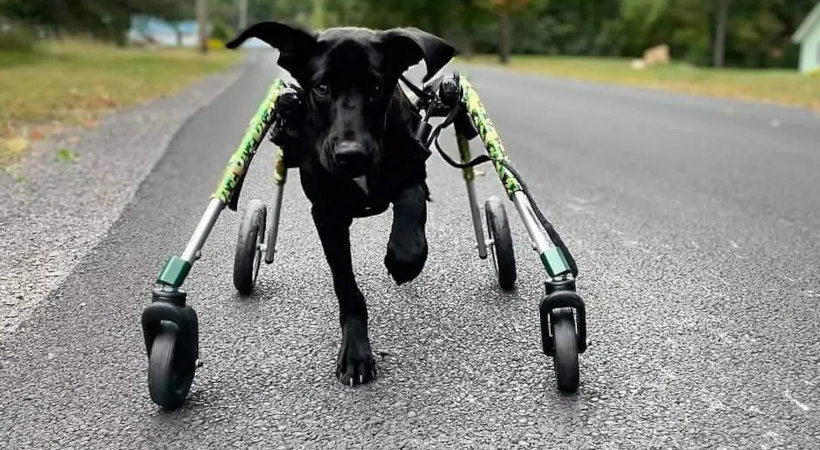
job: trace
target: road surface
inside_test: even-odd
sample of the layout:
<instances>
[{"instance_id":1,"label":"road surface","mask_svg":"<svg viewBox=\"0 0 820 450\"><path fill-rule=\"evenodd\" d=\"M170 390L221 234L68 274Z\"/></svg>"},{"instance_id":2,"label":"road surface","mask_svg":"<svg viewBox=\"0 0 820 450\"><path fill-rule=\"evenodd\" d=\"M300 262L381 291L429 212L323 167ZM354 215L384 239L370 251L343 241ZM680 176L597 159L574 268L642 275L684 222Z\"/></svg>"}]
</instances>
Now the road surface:
<instances>
[{"instance_id":1,"label":"road surface","mask_svg":"<svg viewBox=\"0 0 820 450\"><path fill-rule=\"evenodd\" d=\"M0 448L288 448L292 447L443 448L819 448L820 436L820 117L807 111L530 76L476 67L465 67L496 123L512 158L572 250L580 267L579 290L587 302L591 347L581 358L581 385L576 396L557 392L550 360L540 352L537 306L543 290L540 267L519 221L512 215L519 273L516 292L498 291L490 263L476 258L462 177L434 155L430 160L429 261L420 279L396 288L381 264L389 230L389 214L356 222L353 227L355 273L369 304L371 337L379 364L379 381L353 390L341 385L332 374L340 335L330 276L295 172L287 186L276 263L262 268L256 294L242 299L233 290L230 272L240 214L225 211L185 286L200 318L202 360L188 401L180 411L163 413L149 400L139 316L164 257L181 251L252 114L276 72L271 60L257 65L184 126L109 233L15 333L0 342ZM253 164L240 202L271 197L272 146L266 143ZM497 179L490 173L477 179L480 198L503 194ZM456 151L449 135L444 139L450 152Z\"/></svg>"}]
</instances>

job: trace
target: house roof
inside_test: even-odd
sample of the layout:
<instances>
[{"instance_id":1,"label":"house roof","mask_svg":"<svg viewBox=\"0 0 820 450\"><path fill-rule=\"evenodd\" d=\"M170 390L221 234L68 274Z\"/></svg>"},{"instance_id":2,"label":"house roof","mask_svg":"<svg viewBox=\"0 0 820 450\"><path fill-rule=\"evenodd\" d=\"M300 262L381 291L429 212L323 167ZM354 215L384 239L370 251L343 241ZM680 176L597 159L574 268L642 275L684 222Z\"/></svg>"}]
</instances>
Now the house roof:
<instances>
[{"instance_id":1,"label":"house roof","mask_svg":"<svg viewBox=\"0 0 820 450\"><path fill-rule=\"evenodd\" d=\"M801 43L811 30L815 28L820 22L820 2L818 2L799 27L792 37L792 41L797 44Z\"/></svg>"}]
</instances>

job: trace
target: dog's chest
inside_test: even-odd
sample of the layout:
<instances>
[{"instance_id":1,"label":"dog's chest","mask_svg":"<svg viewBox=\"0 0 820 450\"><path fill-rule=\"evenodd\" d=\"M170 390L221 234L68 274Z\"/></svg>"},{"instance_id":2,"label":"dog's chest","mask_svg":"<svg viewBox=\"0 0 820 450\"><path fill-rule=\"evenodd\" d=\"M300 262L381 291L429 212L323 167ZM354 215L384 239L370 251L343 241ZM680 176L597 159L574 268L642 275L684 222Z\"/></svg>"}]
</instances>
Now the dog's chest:
<instances>
[{"instance_id":1,"label":"dog's chest","mask_svg":"<svg viewBox=\"0 0 820 450\"><path fill-rule=\"evenodd\" d=\"M386 194L386 190L376 178L371 176L364 176L352 180L347 187L350 193L348 197L355 217L365 217L379 214L387 209L389 204L389 200Z\"/></svg>"}]
</instances>

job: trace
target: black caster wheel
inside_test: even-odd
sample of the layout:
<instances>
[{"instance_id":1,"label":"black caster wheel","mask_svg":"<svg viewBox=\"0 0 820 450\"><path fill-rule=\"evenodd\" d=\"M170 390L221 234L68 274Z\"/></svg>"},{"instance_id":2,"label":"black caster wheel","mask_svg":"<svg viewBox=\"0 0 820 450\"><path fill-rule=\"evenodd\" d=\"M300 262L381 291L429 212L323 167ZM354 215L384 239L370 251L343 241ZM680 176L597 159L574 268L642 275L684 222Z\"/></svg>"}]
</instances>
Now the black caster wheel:
<instances>
[{"instance_id":1,"label":"black caster wheel","mask_svg":"<svg viewBox=\"0 0 820 450\"><path fill-rule=\"evenodd\" d=\"M570 393L576 391L579 384L579 377L578 348L574 314L572 308L556 308L551 315L551 325L553 336L554 346L553 361L556 379L560 391Z\"/></svg>"},{"instance_id":2,"label":"black caster wheel","mask_svg":"<svg viewBox=\"0 0 820 450\"><path fill-rule=\"evenodd\" d=\"M485 210L489 240L493 240L489 248L500 287L504 290L509 290L513 288L517 277L516 270L516 265L512 240L509 223L504 206L498 197L492 195L485 203Z\"/></svg>"},{"instance_id":3,"label":"black caster wheel","mask_svg":"<svg viewBox=\"0 0 820 450\"><path fill-rule=\"evenodd\" d=\"M248 203L239 229L233 271L233 281L235 287L241 295L248 295L252 292L258 273L262 256L261 246L264 240L266 217L266 207L263 202L253 199Z\"/></svg>"},{"instance_id":4,"label":"black caster wheel","mask_svg":"<svg viewBox=\"0 0 820 450\"><path fill-rule=\"evenodd\" d=\"M148 379L149 392L153 402L165 409L172 410L180 406L186 398L193 380L196 365L195 356L183 354L182 346L178 343L179 329L173 322L163 322L161 332L154 337L149 356Z\"/></svg>"}]
</instances>

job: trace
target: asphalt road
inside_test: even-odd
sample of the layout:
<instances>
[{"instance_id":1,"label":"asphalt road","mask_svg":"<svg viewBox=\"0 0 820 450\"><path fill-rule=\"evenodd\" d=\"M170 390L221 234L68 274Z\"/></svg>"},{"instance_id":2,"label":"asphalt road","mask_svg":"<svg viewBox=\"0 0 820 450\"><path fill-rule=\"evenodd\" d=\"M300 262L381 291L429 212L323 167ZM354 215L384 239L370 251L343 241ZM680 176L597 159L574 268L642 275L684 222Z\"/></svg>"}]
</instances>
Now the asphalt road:
<instances>
[{"instance_id":1,"label":"asphalt road","mask_svg":"<svg viewBox=\"0 0 820 450\"><path fill-rule=\"evenodd\" d=\"M496 289L491 264L475 256L464 187L459 173L432 157L430 167L429 261L421 277L407 286L395 287L381 263L389 229L389 215L358 221L353 226L355 272L369 303L372 336L381 376L373 385L351 389L338 384L333 374L339 336L336 301L306 201L294 173L286 191L277 261L262 268L257 293L245 300L234 292L230 275L239 214L225 212L185 286L200 318L202 359L189 400L179 412L163 413L149 399L139 317L163 258L182 249L243 130L275 73L271 62L251 70L186 124L106 237L16 331L0 343L0 448L327 447L752 448L819 448L820 440L820 117L805 111L520 75L491 69L467 68L517 165L575 254L581 270L578 288L587 301L591 346L581 359L581 387L575 396L557 392L550 359L541 354L536 307L542 295L541 270L519 221L512 217L519 271L518 289L510 295ZM265 145L253 165L241 201L271 197L272 146ZM480 197L503 194L499 182L490 174L478 179Z\"/></svg>"}]
</instances>

